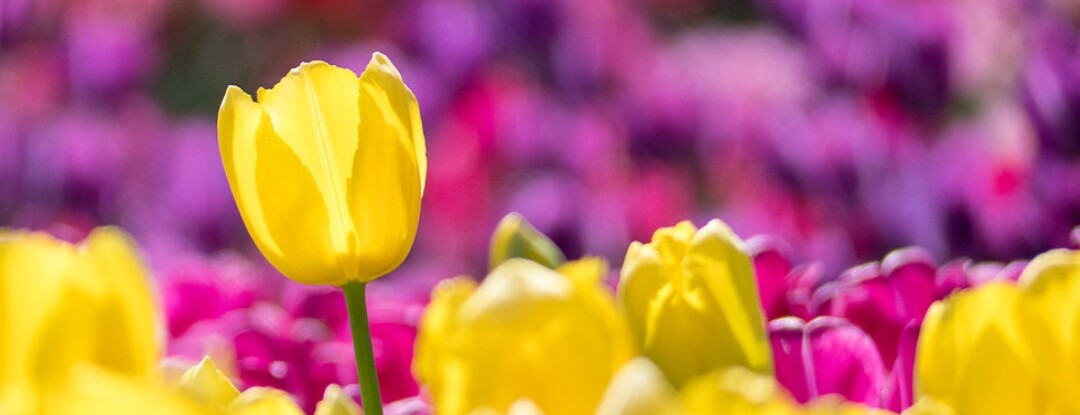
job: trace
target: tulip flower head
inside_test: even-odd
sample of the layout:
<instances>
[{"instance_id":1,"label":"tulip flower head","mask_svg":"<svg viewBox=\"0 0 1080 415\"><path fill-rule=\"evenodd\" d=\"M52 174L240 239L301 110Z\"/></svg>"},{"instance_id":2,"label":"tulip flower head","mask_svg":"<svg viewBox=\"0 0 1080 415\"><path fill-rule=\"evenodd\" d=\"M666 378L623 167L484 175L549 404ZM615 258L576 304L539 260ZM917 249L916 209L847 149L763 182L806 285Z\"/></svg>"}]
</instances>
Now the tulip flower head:
<instances>
[{"instance_id":1,"label":"tulip flower head","mask_svg":"<svg viewBox=\"0 0 1080 415\"><path fill-rule=\"evenodd\" d=\"M1038 256L1025 268L1018 282L992 281L934 304L928 313L918 345L915 369L915 391L918 398L928 403L916 402L916 407L945 407L957 413L1074 413L1080 410L1080 400L1075 393L1080 377L1076 363L1080 361L1080 277L1080 251L1054 250Z\"/></svg>"},{"instance_id":2,"label":"tulip flower head","mask_svg":"<svg viewBox=\"0 0 1080 415\"><path fill-rule=\"evenodd\" d=\"M260 251L282 273L295 281L307 284L342 285L349 281L367 282L394 270L406 257L415 238L427 167L425 143L416 97L403 82L400 74L387 57L377 52L359 78L351 71L319 61L301 64L270 89L259 89L256 102L238 87L229 86L219 113L218 130L221 155L229 184L246 227Z\"/></svg>"},{"instance_id":3,"label":"tulip flower head","mask_svg":"<svg viewBox=\"0 0 1080 415\"><path fill-rule=\"evenodd\" d=\"M607 266L600 260L588 259L567 263L557 271L528 260L516 258L508 260L491 272L480 287L464 277L445 281L436 288L421 323L414 366L417 377L428 386L436 412L442 414L466 414L482 409L503 413L520 410L527 401L545 414L591 414L596 412L606 388L618 369L633 356L633 349L628 331L610 296L600 282Z\"/></svg>"},{"instance_id":4,"label":"tulip flower head","mask_svg":"<svg viewBox=\"0 0 1080 415\"><path fill-rule=\"evenodd\" d=\"M689 222L657 230L649 244L634 242L628 250L618 289L619 303L630 324L635 340L646 356L653 360L674 385L681 388L689 379L729 366L743 366L762 374L771 374L773 370L772 358L752 265L740 239L721 221L713 220L700 230Z\"/></svg>"}]
</instances>

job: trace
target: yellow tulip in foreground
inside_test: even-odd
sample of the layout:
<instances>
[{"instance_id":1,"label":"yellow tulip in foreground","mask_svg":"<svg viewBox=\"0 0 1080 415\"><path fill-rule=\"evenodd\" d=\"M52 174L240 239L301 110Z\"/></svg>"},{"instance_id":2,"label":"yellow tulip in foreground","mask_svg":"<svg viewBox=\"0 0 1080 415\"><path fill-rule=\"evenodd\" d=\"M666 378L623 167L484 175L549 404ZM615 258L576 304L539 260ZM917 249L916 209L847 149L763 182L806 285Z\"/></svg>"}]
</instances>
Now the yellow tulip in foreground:
<instances>
[{"instance_id":1,"label":"yellow tulip in foreground","mask_svg":"<svg viewBox=\"0 0 1080 415\"><path fill-rule=\"evenodd\" d=\"M162 352L158 330L160 316L148 279L133 245L126 234L114 228L96 229L81 245L73 245L53 238L45 234L0 230L0 406L35 405L40 402L45 411L56 400L32 398L68 389L79 390L79 380L120 377L115 383L106 379L105 384L123 383L128 379L139 380L149 377Z\"/></svg>"},{"instance_id":2,"label":"yellow tulip in foreground","mask_svg":"<svg viewBox=\"0 0 1080 415\"><path fill-rule=\"evenodd\" d=\"M926 317L919 342L915 370L915 387L918 400L912 413L953 413L957 414L1080 413L1080 396L1076 392L1080 384L1080 289L1080 251L1056 250L1040 255L1027 266L1018 283L992 282L975 289L962 292L932 306Z\"/></svg>"},{"instance_id":3,"label":"yellow tulip in foreground","mask_svg":"<svg viewBox=\"0 0 1080 415\"><path fill-rule=\"evenodd\" d=\"M606 388L615 373L634 353L627 327L615 308L613 300L600 281L606 272L606 265L595 258L567 263L555 271L526 259L510 259L494 269L480 286L465 278L444 281L435 290L420 327L414 367L419 380L428 386L436 412L443 415L478 413L504 413L591 414L596 411Z\"/></svg>"},{"instance_id":4,"label":"yellow tulip in foreground","mask_svg":"<svg viewBox=\"0 0 1080 415\"><path fill-rule=\"evenodd\" d=\"M635 242L629 247L622 271L618 292L618 301L630 324L634 338L646 356L653 360L675 386L680 388L690 379L725 367L742 366L763 374L772 375L772 359L752 266L741 241L724 223L714 219L699 231L689 222L657 230L649 244Z\"/></svg>"},{"instance_id":5,"label":"yellow tulip in foreground","mask_svg":"<svg viewBox=\"0 0 1080 415\"><path fill-rule=\"evenodd\" d=\"M305 63L289 72L274 88L258 90L258 103L236 86L229 86L219 113L218 126L220 150L231 190L249 233L264 256L283 274L298 282L308 284L342 285L349 281L371 281L398 267L410 251L416 232L427 167L425 142L416 98L403 82L400 74L387 57L377 52L359 78L352 71L319 61Z\"/></svg>"},{"instance_id":6,"label":"yellow tulip in foreground","mask_svg":"<svg viewBox=\"0 0 1080 415\"><path fill-rule=\"evenodd\" d=\"M238 87L229 86L219 112L218 127L220 151L230 187L245 224L257 247L273 266L288 277L300 283L342 286L348 306L362 394L368 415L382 413L366 313L365 284L397 268L409 253L416 234L427 169L426 148L417 100L387 56L376 52L359 78L349 70L318 61L300 64L271 89L259 89L256 102Z\"/></svg>"}]
</instances>

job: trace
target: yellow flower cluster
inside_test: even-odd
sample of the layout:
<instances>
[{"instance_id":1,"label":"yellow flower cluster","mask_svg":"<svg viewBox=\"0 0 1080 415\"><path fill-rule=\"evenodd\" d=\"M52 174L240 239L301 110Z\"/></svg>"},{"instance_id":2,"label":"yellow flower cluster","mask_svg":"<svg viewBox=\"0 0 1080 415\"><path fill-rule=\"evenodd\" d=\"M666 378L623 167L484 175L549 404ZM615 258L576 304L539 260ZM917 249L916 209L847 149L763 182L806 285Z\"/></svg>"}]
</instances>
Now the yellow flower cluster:
<instances>
[{"instance_id":1,"label":"yellow flower cluster","mask_svg":"<svg viewBox=\"0 0 1080 415\"><path fill-rule=\"evenodd\" d=\"M688 222L658 230L650 243L631 245L622 271L617 298L602 284L608 268L600 259L588 258L566 263L553 270L527 259L511 258L498 265L479 286L466 277L445 281L437 287L421 325L415 360L416 377L429 388L437 414L733 414L867 413L868 409L826 400L805 408L795 403L772 379L772 360L752 267L741 240L724 224L716 219L699 230ZM513 239L494 237L494 244ZM492 253L505 251L493 245Z\"/></svg>"}]
</instances>

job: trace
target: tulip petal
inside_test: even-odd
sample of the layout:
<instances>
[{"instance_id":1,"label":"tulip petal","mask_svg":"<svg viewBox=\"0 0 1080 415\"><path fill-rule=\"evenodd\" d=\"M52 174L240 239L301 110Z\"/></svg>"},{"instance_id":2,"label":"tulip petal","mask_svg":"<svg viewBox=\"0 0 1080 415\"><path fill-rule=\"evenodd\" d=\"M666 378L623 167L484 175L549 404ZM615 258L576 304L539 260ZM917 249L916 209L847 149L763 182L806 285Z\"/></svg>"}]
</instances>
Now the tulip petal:
<instances>
[{"instance_id":1,"label":"tulip petal","mask_svg":"<svg viewBox=\"0 0 1080 415\"><path fill-rule=\"evenodd\" d=\"M1030 323L1020 327L1025 338L1039 340L1029 342L1038 365L1039 377L1045 380L1046 387L1054 392L1054 397L1071 412L1080 411L1080 402L1075 397L1075 392L1080 386L1080 373L1074 370L1062 370L1062 368L1075 368L1080 356L1077 345L1080 341L1080 251L1062 250L1058 249L1042 254L1035 258L1022 273L1019 283L1024 287L1023 299L1025 306L1020 310Z\"/></svg>"},{"instance_id":2,"label":"tulip petal","mask_svg":"<svg viewBox=\"0 0 1080 415\"><path fill-rule=\"evenodd\" d=\"M314 415L360 415L362 412L359 406L346 394L341 389L338 385L332 384L326 387L323 399L317 405Z\"/></svg>"},{"instance_id":3,"label":"tulip petal","mask_svg":"<svg viewBox=\"0 0 1080 415\"><path fill-rule=\"evenodd\" d=\"M97 326L97 338L105 341L97 346L96 360L100 365L114 369L121 373L146 374L155 368L162 354L162 346L156 329L163 324L157 300L153 295L153 288L141 260L137 255L134 241L125 233L115 228L99 228L91 233L84 244L84 255L96 270L101 283L109 286L108 297L103 300L101 313L102 323Z\"/></svg>"},{"instance_id":4,"label":"tulip petal","mask_svg":"<svg viewBox=\"0 0 1080 415\"><path fill-rule=\"evenodd\" d=\"M207 414L206 409L179 395L172 393L153 382L147 382L133 379L89 365L79 365L73 369L66 387L46 391L41 397L40 414L135 414L186 415Z\"/></svg>"},{"instance_id":5,"label":"tulip petal","mask_svg":"<svg viewBox=\"0 0 1080 415\"><path fill-rule=\"evenodd\" d=\"M219 111L218 122L219 148L227 178L233 195L246 227L261 252L268 258L282 256L281 249L272 238L266 222L253 175L257 161L256 145L259 135L262 131L265 116L261 107L252 101L251 97L238 87L229 85Z\"/></svg>"},{"instance_id":6,"label":"tulip petal","mask_svg":"<svg viewBox=\"0 0 1080 415\"><path fill-rule=\"evenodd\" d=\"M190 392L212 407L224 409L241 394L225 375L221 373L209 357L204 357L198 364L192 367L182 375L179 385L181 389Z\"/></svg>"},{"instance_id":7,"label":"tulip petal","mask_svg":"<svg viewBox=\"0 0 1080 415\"><path fill-rule=\"evenodd\" d=\"M424 140L415 99L402 82L396 70L383 55L377 53L361 76L359 84L359 141L347 194L352 219L359 233L359 272L361 280L370 280L381 276L400 265L411 249L418 225L424 173L420 167L421 160L414 139Z\"/></svg>"},{"instance_id":8,"label":"tulip petal","mask_svg":"<svg viewBox=\"0 0 1080 415\"><path fill-rule=\"evenodd\" d=\"M1038 408L1039 397L1035 394L1031 352L1023 344L1018 327L1021 322L1015 312L1020 291L1009 283L995 281L986 284L977 289L957 294L943 302L935 303L928 312L917 348L915 373L917 398L928 396L954 408L957 413L1026 413L1031 408Z\"/></svg>"},{"instance_id":9,"label":"tulip petal","mask_svg":"<svg viewBox=\"0 0 1080 415\"><path fill-rule=\"evenodd\" d=\"M407 150L411 150L411 156L416 162L419 173L420 194L423 195L426 184L427 163L426 150L426 142L423 130L418 102L411 90L404 83L400 73L385 54L375 52L360 79L362 95L367 94L372 99L371 103L377 104L380 112L386 116L387 125L398 131L397 136ZM360 108L363 112L363 100ZM365 122L362 115L361 122Z\"/></svg>"},{"instance_id":10,"label":"tulip petal","mask_svg":"<svg viewBox=\"0 0 1080 415\"><path fill-rule=\"evenodd\" d=\"M859 328L839 318L823 317L804 323L796 318L784 318L773 321L769 326L778 381L788 389L797 401L804 403L832 394L843 396L848 401L877 406L879 399L879 393L884 377L884 367L873 341Z\"/></svg>"},{"instance_id":11,"label":"tulip petal","mask_svg":"<svg viewBox=\"0 0 1080 415\"><path fill-rule=\"evenodd\" d=\"M235 401L231 403L227 411L231 415L303 415L303 412L286 392L272 388L260 387L253 387L244 391Z\"/></svg>"},{"instance_id":12,"label":"tulip petal","mask_svg":"<svg viewBox=\"0 0 1080 415\"><path fill-rule=\"evenodd\" d=\"M747 254L743 250L742 243L730 228L724 223L714 219L704 226L692 240L687 259L689 272L695 275L710 276L702 279L715 297L715 306L727 310L722 314L738 346L736 350L744 356L738 356L738 360L752 370L762 373L772 373L771 355L764 321L763 313L757 293L757 286L752 265Z\"/></svg>"},{"instance_id":13,"label":"tulip petal","mask_svg":"<svg viewBox=\"0 0 1080 415\"><path fill-rule=\"evenodd\" d=\"M239 88L229 87L219 117L219 139L223 161L233 194L245 224L256 245L271 264L289 278L308 284L340 284L348 280L350 267L345 267L333 248L330 226L330 213L324 208L311 208L312 204L325 206L315 181L301 160L271 128L268 115Z\"/></svg>"},{"instance_id":14,"label":"tulip petal","mask_svg":"<svg viewBox=\"0 0 1080 415\"><path fill-rule=\"evenodd\" d=\"M680 413L678 409L678 398L675 390L668 382L658 367L646 358L638 357L628 362L618 371L606 390L604 397L596 413L597 415L672 414Z\"/></svg>"},{"instance_id":15,"label":"tulip petal","mask_svg":"<svg viewBox=\"0 0 1080 415\"><path fill-rule=\"evenodd\" d=\"M816 392L821 395L839 394L849 401L875 406L879 404L880 392L884 379L884 369L881 358L873 341L868 335L857 327L841 319L827 318L818 318L807 324L806 332L808 345L812 351L814 379L817 385Z\"/></svg>"},{"instance_id":16,"label":"tulip petal","mask_svg":"<svg viewBox=\"0 0 1080 415\"><path fill-rule=\"evenodd\" d=\"M302 64L295 68L270 90L260 89L258 100L269 117L273 130L296 156L313 179L318 193L328 210L330 232L335 253L351 252L357 237L345 199L347 179L353 172L353 158L358 146L357 127L360 123L358 104L357 77L352 71L319 61ZM281 168L287 173L295 170Z\"/></svg>"},{"instance_id":17,"label":"tulip petal","mask_svg":"<svg viewBox=\"0 0 1080 415\"><path fill-rule=\"evenodd\" d=\"M416 352L413 365L413 370L417 379L423 383L430 383L434 381L439 369L443 367L443 363L439 358L444 347L448 346L443 343L457 327L456 322L458 311L462 305L476 289L477 285L474 281L466 277L459 277L442 281L433 289L430 302L426 309L420 324L415 348Z\"/></svg>"},{"instance_id":18,"label":"tulip petal","mask_svg":"<svg viewBox=\"0 0 1080 415\"><path fill-rule=\"evenodd\" d=\"M771 377L738 366L729 368L714 370L708 374L691 380L682 390L680 397L689 414L786 414L797 413L798 409L787 394L776 383Z\"/></svg>"},{"instance_id":19,"label":"tulip petal","mask_svg":"<svg viewBox=\"0 0 1080 415\"><path fill-rule=\"evenodd\" d=\"M51 316L53 310L60 304L65 292L60 290L77 260L75 250L43 234L18 235L5 233L0 239L0 390L25 382L30 378L32 355L41 335L40 329ZM31 274L35 278L26 278Z\"/></svg>"},{"instance_id":20,"label":"tulip petal","mask_svg":"<svg viewBox=\"0 0 1080 415\"><path fill-rule=\"evenodd\" d=\"M629 321L639 323L630 325L631 331L635 339L635 343L641 345L650 343L656 326L640 323L649 321L649 312L653 299L665 284L665 279L662 274L662 266L660 258L654 247L634 241L629 246L617 290L619 304Z\"/></svg>"},{"instance_id":21,"label":"tulip petal","mask_svg":"<svg viewBox=\"0 0 1080 415\"><path fill-rule=\"evenodd\" d=\"M921 327L921 322L911 322L902 332L897 352L897 356L887 380L882 400L882 407L898 413L912 406L914 397L913 390L913 375L917 342Z\"/></svg>"}]
</instances>

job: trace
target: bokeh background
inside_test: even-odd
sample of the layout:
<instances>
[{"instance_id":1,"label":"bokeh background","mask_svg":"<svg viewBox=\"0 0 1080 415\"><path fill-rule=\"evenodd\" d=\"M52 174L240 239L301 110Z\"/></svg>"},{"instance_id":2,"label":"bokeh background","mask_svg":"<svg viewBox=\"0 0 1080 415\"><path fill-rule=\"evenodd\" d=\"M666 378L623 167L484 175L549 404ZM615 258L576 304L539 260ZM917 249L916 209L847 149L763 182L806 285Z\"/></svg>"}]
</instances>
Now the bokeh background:
<instances>
[{"instance_id":1,"label":"bokeh background","mask_svg":"<svg viewBox=\"0 0 1080 415\"><path fill-rule=\"evenodd\" d=\"M76 241L98 224L119 224L136 236L162 286L177 351L192 326L242 308L263 314L239 324L273 331L283 314L341 319L312 292L295 297L263 262L245 232L229 192L217 152L215 116L227 84L249 91L272 84L301 61L320 59L360 72L376 49L390 56L420 100L431 165L418 239L408 262L381 285L386 299L423 297L434 281L459 274L484 275L490 233L503 214L518 210L571 256L603 255L617 268L631 240L647 240L654 229L691 218L700 225L716 216L728 222L740 236L773 235L795 263L819 263L825 279L905 245L919 245L940 263L958 257L1006 262L1070 243L1070 230L1080 223L1080 4L1071 0L397 0L0 0L0 226L42 229ZM333 354L292 344L274 355ZM321 337L289 324L289 336ZM181 298L213 298L184 309ZM285 306L256 309L259 297ZM213 289L189 281L214 277ZM191 347L205 349L208 340L197 335ZM276 360L257 363L259 370L271 371Z\"/></svg>"}]
</instances>

